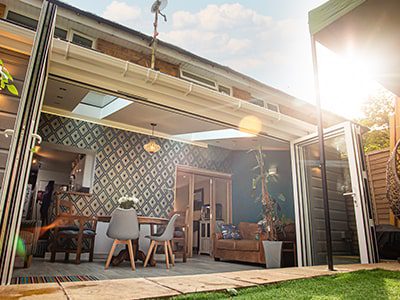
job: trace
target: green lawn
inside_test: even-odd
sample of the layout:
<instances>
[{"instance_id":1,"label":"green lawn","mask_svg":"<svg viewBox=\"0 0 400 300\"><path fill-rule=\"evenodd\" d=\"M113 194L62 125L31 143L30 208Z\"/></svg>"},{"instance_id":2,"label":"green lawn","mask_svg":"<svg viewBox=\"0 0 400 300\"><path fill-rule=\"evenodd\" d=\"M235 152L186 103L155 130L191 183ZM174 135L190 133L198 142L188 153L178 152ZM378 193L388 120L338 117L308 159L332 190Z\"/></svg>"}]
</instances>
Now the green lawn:
<instances>
[{"instance_id":1,"label":"green lawn","mask_svg":"<svg viewBox=\"0 0 400 300\"><path fill-rule=\"evenodd\" d=\"M175 299L246 299L360 299L364 300L375 299L400 299L400 272L396 272L377 269L376 270L362 271L308 279L296 280L256 287L237 290L239 295L232 297L226 292L200 293L184 295L174 298Z\"/></svg>"}]
</instances>

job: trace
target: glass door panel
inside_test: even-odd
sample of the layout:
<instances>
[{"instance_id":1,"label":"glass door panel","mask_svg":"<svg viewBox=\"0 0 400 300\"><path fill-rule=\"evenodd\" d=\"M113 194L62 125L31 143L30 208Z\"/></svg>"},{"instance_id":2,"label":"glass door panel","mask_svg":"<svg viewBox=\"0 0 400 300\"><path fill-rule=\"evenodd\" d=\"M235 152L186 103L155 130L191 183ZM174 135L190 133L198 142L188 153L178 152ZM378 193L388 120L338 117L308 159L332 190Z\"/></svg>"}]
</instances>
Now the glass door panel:
<instances>
[{"instance_id":1,"label":"glass door panel","mask_svg":"<svg viewBox=\"0 0 400 300\"><path fill-rule=\"evenodd\" d=\"M355 263L360 261L357 231L356 224L349 164L348 157L344 133L325 139L326 160L328 188L329 206L331 225L332 244L334 260L334 264L347 263ZM317 141L307 145L302 148L304 160L304 171L305 181L309 194L307 198L308 213L310 218L310 227L312 251L312 257L314 265L326 264L326 243L321 176L319 165L319 146Z\"/></svg>"},{"instance_id":2,"label":"glass door panel","mask_svg":"<svg viewBox=\"0 0 400 300\"><path fill-rule=\"evenodd\" d=\"M187 236L188 248L187 246L188 251L187 255L190 257L192 256L193 240L193 222L190 221L193 220L193 194L194 178L193 174L177 170L176 174L175 185L175 192L174 211L178 211L187 212L188 228Z\"/></svg>"},{"instance_id":3,"label":"glass door panel","mask_svg":"<svg viewBox=\"0 0 400 300\"><path fill-rule=\"evenodd\" d=\"M215 186L215 218L216 222L230 223L229 210L229 200L228 202L229 196L229 191L228 180L219 178L215 178L214 182Z\"/></svg>"},{"instance_id":4,"label":"glass door panel","mask_svg":"<svg viewBox=\"0 0 400 300\"><path fill-rule=\"evenodd\" d=\"M370 211L368 182L363 157L359 126L348 122L324 130L325 142L327 177L328 196L334 264L353 263L367 263L374 262L376 257L376 250L374 234L374 227ZM324 208L322 196L322 185L319 161L319 147L317 134L313 134L295 141L291 143L293 166L293 174L297 236L297 244L299 265L313 265L326 264L326 245Z\"/></svg>"}]
</instances>

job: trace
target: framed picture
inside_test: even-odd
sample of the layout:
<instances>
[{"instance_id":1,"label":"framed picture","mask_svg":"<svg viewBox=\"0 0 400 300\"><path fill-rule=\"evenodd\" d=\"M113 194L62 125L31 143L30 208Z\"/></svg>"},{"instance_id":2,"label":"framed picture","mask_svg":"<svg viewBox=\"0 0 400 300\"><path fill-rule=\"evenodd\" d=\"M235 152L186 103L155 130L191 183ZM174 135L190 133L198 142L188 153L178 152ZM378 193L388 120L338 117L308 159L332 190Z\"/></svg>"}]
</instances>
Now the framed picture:
<instances>
[{"instance_id":1,"label":"framed picture","mask_svg":"<svg viewBox=\"0 0 400 300\"><path fill-rule=\"evenodd\" d=\"M201 209L204 204L204 188L200 188L202 189L195 189L194 192L194 211L196 211L201 210Z\"/></svg>"}]
</instances>

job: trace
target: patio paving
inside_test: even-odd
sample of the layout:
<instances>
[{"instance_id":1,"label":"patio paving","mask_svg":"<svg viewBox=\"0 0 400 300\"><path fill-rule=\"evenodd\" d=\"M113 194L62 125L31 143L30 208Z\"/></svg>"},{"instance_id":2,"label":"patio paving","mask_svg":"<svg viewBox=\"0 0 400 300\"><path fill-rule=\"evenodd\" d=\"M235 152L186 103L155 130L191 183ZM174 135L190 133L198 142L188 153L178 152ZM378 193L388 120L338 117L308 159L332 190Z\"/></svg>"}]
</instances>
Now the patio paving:
<instances>
[{"instance_id":1,"label":"patio paving","mask_svg":"<svg viewBox=\"0 0 400 300\"><path fill-rule=\"evenodd\" d=\"M37 284L4 286L0 287L0 299L7 299L105 299L118 298L119 300L126 299L139 299L168 297L182 294L202 291L223 290L229 288L238 288L259 285L294 279L331 275L337 274L337 272L328 272L326 266L277 269L264 269L218 273L196 275L135 278L86 282L72 282L56 284ZM373 269L378 268L390 270L400 271L400 264L396 262L388 262L379 264L363 265L358 264L352 265L343 265L335 267L338 272L350 272L365 269Z\"/></svg>"},{"instance_id":2,"label":"patio paving","mask_svg":"<svg viewBox=\"0 0 400 300\"><path fill-rule=\"evenodd\" d=\"M24 276L56 276L79 275L90 275L95 276L101 280L132 278L140 278L189 275L206 274L229 272L253 270L260 270L265 269L260 265L224 262L217 262L209 256L195 256L189 259L187 263L182 263L180 259L176 259L176 266L167 270L164 261L158 261L156 267L143 268L142 262L138 261L136 264L136 271L132 272L130 264L127 260L118 266L111 266L106 270L104 269L105 263L105 259L96 259L91 263L84 258L78 266L72 262L66 263L62 260L57 261L53 263L46 259L35 258L30 268L26 269L14 269L13 277ZM163 259L165 257L159 256Z\"/></svg>"}]
</instances>

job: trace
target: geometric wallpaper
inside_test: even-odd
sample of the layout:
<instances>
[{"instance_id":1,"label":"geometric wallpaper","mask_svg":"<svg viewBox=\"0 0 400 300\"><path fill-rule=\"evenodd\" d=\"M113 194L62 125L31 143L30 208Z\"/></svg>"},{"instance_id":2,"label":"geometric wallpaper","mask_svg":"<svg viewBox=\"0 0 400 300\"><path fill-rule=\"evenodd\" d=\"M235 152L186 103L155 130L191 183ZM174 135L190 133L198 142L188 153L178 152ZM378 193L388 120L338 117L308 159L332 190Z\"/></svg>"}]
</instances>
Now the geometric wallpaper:
<instances>
[{"instance_id":1,"label":"geometric wallpaper","mask_svg":"<svg viewBox=\"0 0 400 300\"><path fill-rule=\"evenodd\" d=\"M148 216L166 217L173 207L173 192L175 176L175 168L177 164L186 165L223 172L230 173L230 157L231 151L222 148L211 146L204 148L168 139L156 138L157 142L161 147L160 151L151 155L143 150L143 145L148 142L150 136L142 134L113 128L78 120L42 113L40 120L38 133L46 142L71 146L96 151L96 158L93 188L93 200L91 204L84 207L78 207L81 211L85 210L87 215L89 209L93 215L110 215L118 205L117 201L122 195L133 194L139 199L138 212Z\"/></svg>"}]
</instances>

